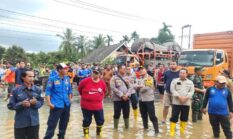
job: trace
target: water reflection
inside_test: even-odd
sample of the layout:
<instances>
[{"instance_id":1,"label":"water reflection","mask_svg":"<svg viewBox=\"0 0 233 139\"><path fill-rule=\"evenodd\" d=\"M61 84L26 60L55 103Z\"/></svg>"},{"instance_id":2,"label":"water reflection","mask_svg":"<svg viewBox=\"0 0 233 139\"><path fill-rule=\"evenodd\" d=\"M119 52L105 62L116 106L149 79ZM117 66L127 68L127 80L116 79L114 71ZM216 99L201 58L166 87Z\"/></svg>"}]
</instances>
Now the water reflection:
<instances>
[{"instance_id":1,"label":"water reflection","mask_svg":"<svg viewBox=\"0 0 233 139\"><path fill-rule=\"evenodd\" d=\"M98 139L151 139L155 138L164 139L177 139L181 138L194 139L208 139L212 138L212 131L210 125L208 121L208 116L203 116L203 121L199 121L195 124L188 122L186 134L180 137L179 130L179 124L177 124L176 134L173 138L169 136L169 121L165 124L161 124L159 121L160 134L154 136L153 125L149 122L149 130L144 130L142 125L142 121L140 116L136 122L133 117L132 111L131 109L130 122L130 127L127 131L124 128L122 115L121 117L118 130L113 130L113 104L109 101L105 103L104 108L105 118L105 122L103 130L103 133L102 137L96 137L96 129L94 121L90 128L90 138L93 139L97 138ZM82 122L82 115L80 107L78 101L78 97L75 97L72 102L70 123L69 123L66 135L66 139L82 139L83 137L82 126L81 128ZM2 96L0 99L0 135L1 139L13 139L14 112L8 110L6 106L7 102L4 101ZM40 109L40 138L42 139L45 133L47 126L46 124L49 110L46 104ZM162 118L162 102L156 102L155 105L156 110L156 114L159 120L163 119ZM223 132L221 130L221 134L220 138L224 138ZM191 117L191 112L190 115Z\"/></svg>"}]
</instances>

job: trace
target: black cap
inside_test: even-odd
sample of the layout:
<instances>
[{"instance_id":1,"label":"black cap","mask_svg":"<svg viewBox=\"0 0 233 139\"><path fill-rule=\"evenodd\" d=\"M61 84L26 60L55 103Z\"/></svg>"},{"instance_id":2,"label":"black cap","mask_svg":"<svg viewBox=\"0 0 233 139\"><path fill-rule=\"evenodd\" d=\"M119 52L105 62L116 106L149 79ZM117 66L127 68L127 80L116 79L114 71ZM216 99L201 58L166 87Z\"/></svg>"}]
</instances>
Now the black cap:
<instances>
[{"instance_id":1,"label":"black cap","mask_svg":"<svg viewBox=\"0 0 233 139\"><path fill-rule=\"evenodd\" d=\"M202 68L204 67L198 66L200 67L195 67L194 71L197 72L204 69Z\"/></svg>"},{"instance_id":2,"label":"black cap","mask_svg":"<svg viewBox=\"0 0 233 139\"><path fill-rule=\"evenodd\" d=\"M139 69L146 69L142 66L138 66L140 67L137 69L141 70Z\"/></svg>"}]
</instances>

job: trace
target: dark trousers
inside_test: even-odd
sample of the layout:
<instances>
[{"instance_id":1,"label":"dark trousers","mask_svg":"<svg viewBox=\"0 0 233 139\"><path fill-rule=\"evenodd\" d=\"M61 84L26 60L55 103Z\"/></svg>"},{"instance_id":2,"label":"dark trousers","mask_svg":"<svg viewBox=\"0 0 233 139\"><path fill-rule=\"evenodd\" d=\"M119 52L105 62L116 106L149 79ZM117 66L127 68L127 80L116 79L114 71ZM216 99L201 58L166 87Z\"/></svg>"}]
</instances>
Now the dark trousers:
<instances>
[{"instance_id":1,"label":"dark trousers","mask_svg":"<svg viewBox=\"0 0 233 139\"><path fill-rule=\"evenodd\" d=\"M155 114L155 112L154 101L148 101L144 102L140 101L139 102L140 111L143 122L143 124L144 128L148 128L148 114L149 116L149 117L153 125L156 126L157 123L158 125L158 120Z\"/></svg>"},{"instance_id":2,"label":"dark trousers","mask_svg":"<svg viewBox=\"0 0 233 139\"><path fill-rule=\"evenodd\" d=\"M175 123L178 122L179 117L180 115L180 121L185 122L187 122L188 121L189 113L190 106L180 105L172 105L172 117L171 115L170 121Z\"/></svg>"},{"instance_id":3,"label":"dark trousers","mask_svg":"<svg viewBox=\"0 0 233 139\"><path fill-rule=\"evenodd\" d=\"M137 104L138 106L138 98L137 93L134 93L133 95L132 93L130 99L132 107L134 110L138 108Z\"/></svg>"},{"instance_id":4,"label":"dark trousers","mask_svg":"<svg viewBox=\"0 0 233 139\"><path fill-rule=\"evenodd\" d=\"M83 118L83 125L81 126L85 127L89 127L92 121L92 118L93 114L96 122L97 127L98 126L102 126L104 123L104 114L103 110L91 111L93 110L87 110L82 108Z\"/></svg>"},{"instance_id":5,"label":"dark trousers","mask_svg":"<svg viewBox=\"0 0 233 139\"><path fill-rule=\"evenodd\" d=\"M223 129L225 135L227 139L232 139L232 131L231 131L229 118L227 116L219 115L209 114L209 120L212 127L213 133L215 137L219 137L220 129L220 123L221 125L221 126Z\"/></svg>"},{"instance_id":6,"label":"dark trousers","mask_svg":"<svg viewBox=\"0 0 233 139\"><path fill-rule=\"evenodd\" d=\"M8 83L7 93L8 92L7 98L9 98L10 94L11 94L13 89L14 89L15 85L14 83Z\"/></svg>"},{"instance_id":7,"label":"dark trousers","mask_svg":"<svg viewBox=\"0 0 233 139\"><path fill-rule=\"evenodd\" d=\"M14 129L14 133L15 139L39 139L39 125L35 126L33 126L22 128L16 128Z\"/></svg>"},{"instance_id":8,"label":"dark trousers","mask_svg":"<svg viewBox=\"0 0 233 139\"><path fill-rule=\"evenodd\" d=\"M60 108L55 108L51 110L50 109L50 113L47 124L48 126L44 139L52 139L53 135L54 137L54 132L56 128L58 122L59 120L59 130L58 139L63 139L65 135L66 129L69 121L70 113L70 106L66 106L68 107Z\"/></svg>"},{"instance_id":9,"label":"dark trousers","mask_svg":"<svg viewBox=\"0 0 233 139\"><path fill-rule=\"evenodd\" d=\"M129 101L114 101L114 119L119 119L121 114L121 109L123 112L123 117L124 119L128 119L129 117L130 110L130 106Z\"/></svg>"}]
</instances>

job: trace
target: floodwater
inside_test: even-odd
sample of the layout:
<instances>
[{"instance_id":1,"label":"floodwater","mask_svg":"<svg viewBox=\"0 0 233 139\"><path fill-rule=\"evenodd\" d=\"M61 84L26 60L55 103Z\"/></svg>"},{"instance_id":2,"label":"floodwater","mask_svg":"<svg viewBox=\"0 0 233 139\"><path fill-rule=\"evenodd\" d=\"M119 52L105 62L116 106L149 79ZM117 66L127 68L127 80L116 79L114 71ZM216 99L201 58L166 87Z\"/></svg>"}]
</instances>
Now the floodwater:
<instances>
[{"instance_id":1,"label":"floodwater","mask_svg":"<svg viewBox=\"0 0 233 139\"><path fill-rule=\"evenodd\" d=\"M169 137L169 122L166 124L161 124L162 114L162 102L155 102L156 115L157 115L159 122L159 126L160 132L158 135L154 135L152 125L149 121L149 130L144 130L142 125L142 121L140 115L136 121L133 117L132 108L130 115L130 128L125 131L124 126L122 115L120 121L118 130L113 130L113 105L111 101L107 100L104 104L105 123L103 129L103 135L100 137L96 136L95 126L96 127L94 119L91 125L90 130L90 139L96 139L94 138L101 139L152 139L156 138L161 139L177 139L181 138L192 139L212 139L213 137L212 130L208 120L208 116L206 115L204 116L202 121L198 121L197 123L188 122L186 133L185 135L180 136L179 131L179 124L177 124L176 137ZM71 115L70 120L66 134L66 139L83 139L82 122L82 115L78 99L80 98L76 96L72 101L71 111ZM9 111L6 106L7 102L3 100L3 96L0 97L0 139L14 139L14 132L13 128L14 120L14 111ZM47 126L46 124L49 112L49 109L46 103L40 110L40 138L43 139ZM225 138L223 133L221 129L220 138ZM57 130L54 138L56 138ZM189 117L189 122L191 119Z\"/></svg>"}]
</instances>

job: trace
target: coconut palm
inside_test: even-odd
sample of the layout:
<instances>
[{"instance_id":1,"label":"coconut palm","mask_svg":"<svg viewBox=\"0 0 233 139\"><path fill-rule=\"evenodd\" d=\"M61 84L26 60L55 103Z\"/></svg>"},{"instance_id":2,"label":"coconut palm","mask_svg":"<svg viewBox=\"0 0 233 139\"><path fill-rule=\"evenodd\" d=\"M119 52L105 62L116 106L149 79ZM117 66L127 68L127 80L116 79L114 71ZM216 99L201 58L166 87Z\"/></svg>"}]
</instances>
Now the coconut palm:
<instances>
[{"instance_id":1,"label":"coconut palm","mask_svg":"<svg viewBox=\"0 0 233 139\"><path fill-rule=\"evenodd\" d=\"M110 43L114 41L113 40L112 36L108 35L107 36L106 40L109 47L110 45Z\"/></svg>"},{"instance_id":2,"label":"coconut palm","mask_svg":"<svg viewBox=\"0 0 233 139\"><path fill-rule=\"evenodd\" d=\"M77 51L80 55L82 57L86 56L87 52L88 52L88 50L87 46L88 48L87 39L85 36L81 35L76 39L78 40L77 47Z\"/></svg>"},{"instance_id":3,"label":"coconut palm","mask_svg":"<svg viewBox=\"0 0 233 139\"><path fill-rule=\"evenodd\" d=\"M106 39L102 34L98 34L100 35L94 37L93 44L93 49L95 49L101 47L106 46Z\"/></svg>"},{"instance_id":4,"label":"coconut palm","mask_svg":"<svg viewBox=\"0 0 233 139\"><path fill-rule=\"evenodd\" d=\"M135 40L134 41L139 39L139 34L135 31L131 33L131 40Z\"/></svg>"},{"instance_id":5,"label":"coconut palm","mask_svg":"<svg viewBox=\"0 0 233 139\"><path fill-rule=\"evenodd\" d=\"M124 38L119 42L123 43L121 42L128 43L131 41L129 37L127 35L123 35L125 36L121 36Z\"/></svg>"},{"instance_id":6,"label":"coconut palm","mask_svg":"<svg viewBox=\"0 0 233 139\"><path fill-rule=\"evenodd\" d=\"M64 52L65 55L69 55L75 52L77 44L77 39L71 29L67 28L65 32L61 35L62 34L57 34L58 37L62 39L62 41L59 47L60 50Z\"/></svg>"}]
</instances>

